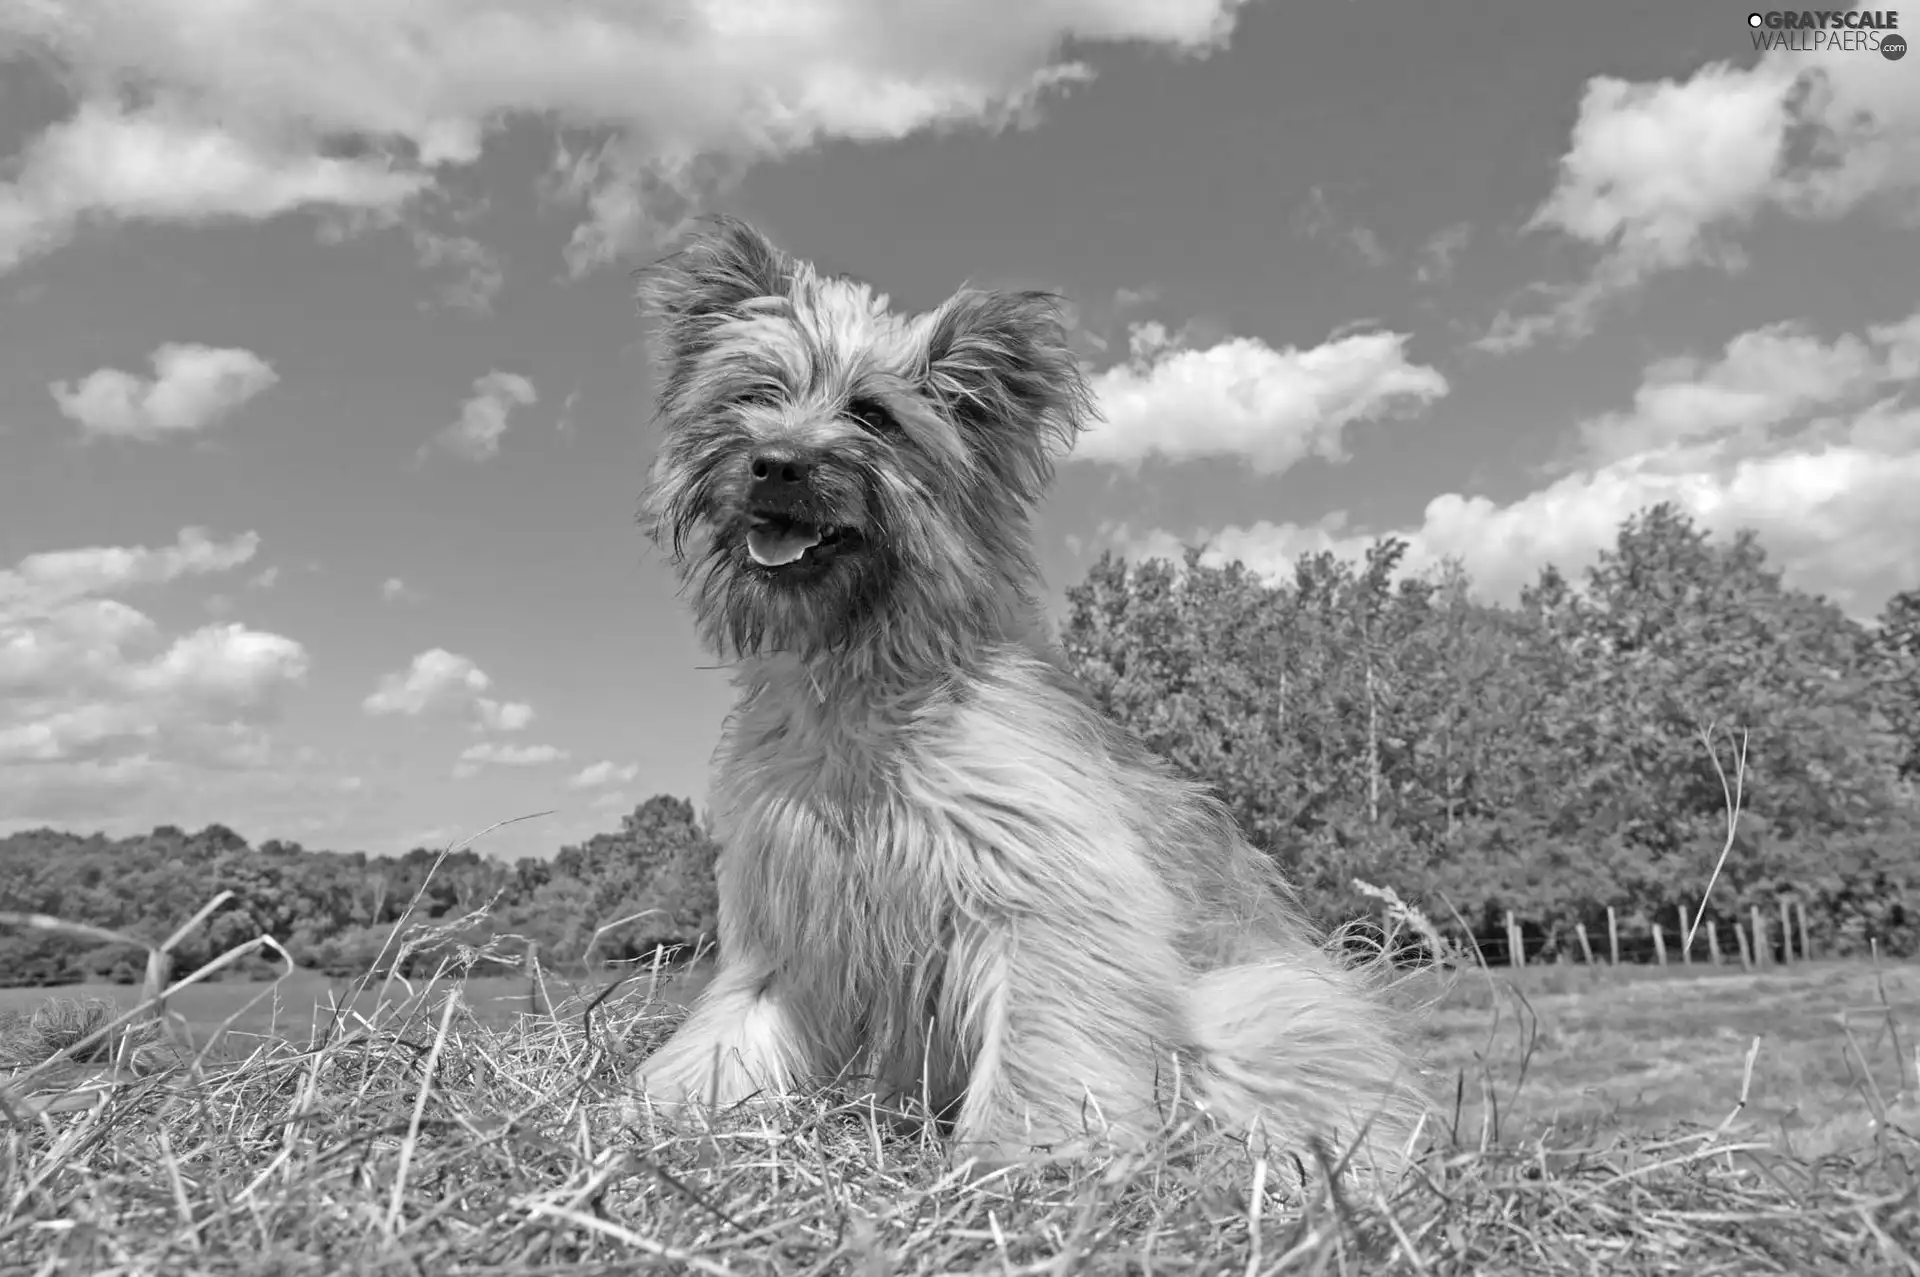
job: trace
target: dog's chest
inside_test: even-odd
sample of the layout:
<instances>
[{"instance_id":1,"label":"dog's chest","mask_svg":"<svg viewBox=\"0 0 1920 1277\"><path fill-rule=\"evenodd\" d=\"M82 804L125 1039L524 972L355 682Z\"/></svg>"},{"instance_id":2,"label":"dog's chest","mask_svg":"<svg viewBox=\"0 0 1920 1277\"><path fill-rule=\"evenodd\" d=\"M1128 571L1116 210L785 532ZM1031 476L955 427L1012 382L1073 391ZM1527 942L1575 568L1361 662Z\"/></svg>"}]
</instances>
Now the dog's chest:
<instances>
[{"instance_id":1,"label":"dog's chest","mask_svg":"<svg viewBox=\"0 0 1920 1277\"><path fill-rule=\"evenodd\" d=\"M758 942L778 950L838 953L852 969L916 964L936 953L951 902L950 883L937 851L945 840L935 821L908 798L901 771L939 721L939 707L856 711L799 697L761 696L740 707L720 753L714 793L722 840L723 895Z\"/></svg>"}]
</instances>

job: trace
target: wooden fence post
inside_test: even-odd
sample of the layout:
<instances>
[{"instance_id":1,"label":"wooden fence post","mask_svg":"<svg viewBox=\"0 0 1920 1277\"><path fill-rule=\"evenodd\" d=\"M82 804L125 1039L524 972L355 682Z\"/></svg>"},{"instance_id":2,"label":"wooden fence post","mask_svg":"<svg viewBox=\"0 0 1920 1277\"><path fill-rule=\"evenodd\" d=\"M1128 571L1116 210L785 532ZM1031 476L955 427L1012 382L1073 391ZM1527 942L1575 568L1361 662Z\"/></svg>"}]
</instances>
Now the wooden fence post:
<instances>
[{"instance_id":1,"label":"wooden fence post","mask_svg":"<svg viewBox=\"0 0 1920 1277\"><path fill-rule=\"evenodd\" d=\"M1576 924L1577 935L1583 954L1586 965L1590 967L1594 964L1594 957L1587 932L1583 921Z\"/></svg>"},{"instance_id":2,"label":"wooden fence post","mask_svg":"<svg viewBox=\"0 0 1920 1277\"><path fill-rule=\"evenodd\" d=\"M1716 924L1714 920L1708 919L1705 925L1706 929L1711 963L1716 967L1722 964L1723 960Z\"/></svg>"},{"instance_id":3,"label":"wooden fence post","mask_svg":"<svg viewBox=\"0 0 1920 1277\"><path fill-rule=\"evenodd\" d=\"M1468 939L1472 946L1477 965L1482 970L1488 969L1489 964L1484 951L1474 931L1470 928L1467 933Z\"/></svg>"},{"instance_id":4,"label":"wooden fence post","mask_svg":"<svg viewBox=\"0 0 1920 1277\"><path fill-rule=\"evenodd\" d=\"M1654 922L1652 926L1652 936L1658 965L1664 968L1667 964L1667 950L1661 924Z\"/></svg>"},{"instance_id":5,"label":"wooden fence post","mask_svg":"<svg viewBox=\"0 0 1920 1277\"><path fill-rule=\"evenodd\" d=\"M1758 969L1765 966L1770 956L1770 950L1763 913L1758 905L1750 907L1751 938L1754 969Z\"/></svg>"},{"instance_id":6,"label":"wooden fence post","mask_svg":"<svg viewBox=\"0 0 1920 1277\"><path fill-rule=\"evenodd\" d=\"M1680 923L1679 940L1680 938L1682 963L1686 965L1691 965L1691 953L1690 938L1692 933L1691 920L1686 906L1682 903L1677 906Z\"/></svg>"},{"instance_id":7,"label":"wooden fence post","mask_svg":"<svg viewBox=\"0 0 1920 1277\"><path fill-rule=\"evenodd\" d=\"M163 1020L166 1010L166 1000L164 996L171 982L172 968L172 956L169 950L158 948L148 949L142 993L144 1001L151 1002L139 1019L158 1021Z\"/></svg>"},{"instance_id":8,"label":"wooden fence post","mask_svg":"<svg viewBox=\"0 0 1920 1277\"><path fill-rule=\"evenodd\" d=\"M1784 965L1791 965L1793 959L1792 948L1792 931L1790 926L1789 901L1784 896L1779 899L1778 905L1781 940L1781 957ZM1801 957L1804 959L1804 950Z\"/></svg>"},{"instance_id":9,"label":"wooden fence post","mask_svg":"<svg viewBox=\"0 0 1920 1277\"><path fill-rule=\"evenodd\" d=\"M1753 960L1750 952L1748 938L1745 930L1736 923L1732 927L1738 943L1741 961L1743 970L1751 970L1753 966Z\"/></svg>"},{"instance_id":10,"label":"wooden fence post","mask_svg":"<svg viewBox=\"0 0 1920 1277\"><path fill-rule=\"evenodd\" d=\"M1506 914L1510 965L1516 968L1525 968L1526 958L1522 933L1513 912L1509 909Z\"/></svg>"},{"instance_id":11,"label":"wooden fence post","mask_svg":"<svg viewBox=\"0 0 1920 1277\"><path fill-rule=\"evenodd\" d=\"M1795 905L1799 927L1801 956L1803 961L1812 961L1813 953L1810 943L1808 926L1804 902L1796 900Z\"/></svg>"},{"instance_id":12,"label":"wooden fence post","mask_svg":"<svg viewBox=\"0 0 1920 1277\"><path fill-rule=\"evenodd\" d=\"M1610 965L1617 966L1619 962L1619 944L1616 912L1613 906L1607 906L1609 941Z\"/></svg>"}]
</instances>

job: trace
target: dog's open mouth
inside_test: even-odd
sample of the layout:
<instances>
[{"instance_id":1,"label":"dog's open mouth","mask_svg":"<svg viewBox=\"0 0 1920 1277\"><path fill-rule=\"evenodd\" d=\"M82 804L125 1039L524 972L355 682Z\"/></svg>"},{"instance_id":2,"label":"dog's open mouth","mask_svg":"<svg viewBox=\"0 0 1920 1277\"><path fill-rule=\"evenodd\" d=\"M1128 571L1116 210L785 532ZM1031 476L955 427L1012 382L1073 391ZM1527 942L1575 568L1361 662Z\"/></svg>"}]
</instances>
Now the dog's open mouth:
<instances>
[{"instance_id":1,"label":"dog's open mouth","mask_svg":"<svg viewBox=\"0 0 1920 1277\"><path fill-rule=\"evenodd\" d=\"M794 566L822 563L858 540L859 534L855 529L820 525L783 516L753 514L746 539L748 555L755 564L765 569L775 570Z\"/></svg>"}]
</instances>

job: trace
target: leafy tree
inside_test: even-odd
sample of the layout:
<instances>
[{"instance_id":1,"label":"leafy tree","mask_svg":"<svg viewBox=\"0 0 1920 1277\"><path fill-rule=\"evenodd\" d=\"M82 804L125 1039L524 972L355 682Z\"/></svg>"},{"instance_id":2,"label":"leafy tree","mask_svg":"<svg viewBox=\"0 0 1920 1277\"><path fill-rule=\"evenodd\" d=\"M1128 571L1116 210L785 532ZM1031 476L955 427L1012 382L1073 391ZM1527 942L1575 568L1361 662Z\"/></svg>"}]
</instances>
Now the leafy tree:
<instances>
[{"instance_id":1,"label":"leafy tree","mask_svg":"<svg viewBox=\"0 0 1920 1277\"><path fill-rule=\"evenodd\" d=\"M560 850L554 859L551 879L537 888L527 909L513 916L515 927L529 934L538 934L558 952L578 957L596 928L618 923L601 938L596 956L637 959L659 948L696 944L716 930L717 896L712 872L716 850L690 801L660 794L622 818L621 829Z\"/></svg>"},{"instance_id":2,"label":"leafy tree","mask_svg":"<svg viewBox=\"0 0 1920 1277\"><path fill-rule=\"evenodd\" d=\"M1912 767L1914 604L1891 604L1876 643L1827 601L1785 587L1751 533L1718 544L1668 504L1634 515L1579 585L1549 566L1511 609L1481 603L1458 564L1412 579L1398 574L1405 546L1387 538L1354 564L1324 554L1300 559L1289 582L1266 583L1240 568L1103 559L1070 595L1062 645L1099 705L1179 766L1215 786L1253 838L1288 866L1315 906L1335 918L1364 905L1344 890L1352 875L1377 873L1406 892L1443 898L1479 930L1506 910L1547 924L1551 942L1613 905L1651 918L1696 900L1724 833L1723 790L1699 733L1709 724L1745 728L1752 743L1746 812L1717 906L1730 911L1798 892L1839 944L1870 932L1895 947L1913 942L1904 906L1915 802L1902 773Z\"/></svg>"},{"instance_id":3,"label":"leafy tree","mask_svg":"<svg viewBox=\"0 0 1920 1277\"><path fill-rule=\"evenodd\" d=\"M1899 772L1903 779L1920 783L1920 587L1893 595L1879 616L1872 652L1878 671L1889 726L1900 748Z\"/></svg>"}]
</instances>

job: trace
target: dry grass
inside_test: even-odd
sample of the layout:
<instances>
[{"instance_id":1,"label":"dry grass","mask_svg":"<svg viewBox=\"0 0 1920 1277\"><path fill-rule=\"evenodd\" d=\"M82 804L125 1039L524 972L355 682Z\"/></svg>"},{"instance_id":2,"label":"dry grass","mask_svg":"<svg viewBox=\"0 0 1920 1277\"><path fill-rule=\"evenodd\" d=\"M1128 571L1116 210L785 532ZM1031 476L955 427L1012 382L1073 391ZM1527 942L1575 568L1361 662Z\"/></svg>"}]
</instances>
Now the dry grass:
<instances>
[{"instance_id":1,"label":"dry grass","mask_svg":"<svg viewBox=\"0 0 1920 1277\"><path fill-rule=\"evenodd\" d=\"M1318 1148L1305 1193L1284 1195L1286 1177L1237 1153L1117 1158L980 1177L861 1105L826 1100L725 1116L692 1133L629 1117L625 1078L683 1012L653 978L570 997L535 976L528 1012L476 1014L462 981L360 981L300 1037L238 1035L281 990L272 986L197 1027L177 1007L212 972L278 947L264 937L171 984L168 953L186 929L152 950L142 1005L124 1013L98 1000L0 1014L0 1271L8 1273L703 1273L707 1274L1158 1273L1523 1274L1920 1273L1914 1091L1899 1030L1912 996L1904 972L1820 967L1767 977L1642 980L1569 972L1415 976L1408 991L1431 1002L1426 1041L1443 1110L1426 1155L1399 1186L1361 1198L1340 1190ZM389 942L404 950L461 925L405 927ZM43 917L0 916L0 921L137 941ZM1752 1023L1727 1020L1727 1007L1751 1009Z\"/></svg>"},{"instance_id":2,"label":"dry grass","mask_svg":"<svg viewBox=\"0 0 1920 1277\"><path fill-rule=\"evenodd\" d=\"M268 985L250 978L191 985L169 995L166 1009L198 1043L219 1032L220 1041L211 1045L215 1056L246 1055L264 1039L311 1040L342 1006L354 1015L373 1018L382 1002L378 985L358 990L358 983L302 968ZM462 982L463 1008L489 1027L505 1028L531 1008L544 1009L546 1004L536 990L531 998L528 981L517 976L474 975ZM105 983L88 983L55 988L0 987L0 1026L8 1023L10 1014L23 1018L56 996L64 1003L111 1003L124 1008L141 999L140 987ZM660 984L663 994L683 1002L708 977L704 969L689 977L663 973ZM573 979L563 984L549 976L549 991L560 998L584 988L595 992L613 976L583 984Z\"/></svg>"},{"instance_id":3,"label":"dry grass","mask_svg":"<svg viewBox=\"0 0 1920 1277\"><path fill-rule=\"evenodd\" d=\"M1279 1196L1267 1168L1227 1153L1208 1163L1166 1156L971 1179L934 1142L894 1131L867 1109L820 1100L686 1134L623 1120L624 1076L680 1014L676 1001L639 993L559 1000L554 1013L483 1021L453 983L390 987L378 1002L324 1023L315 1044L266 1039L241 1058L224 1059L177 1018L130 1040L94 1010L53 1012L4 1032L18 1062L79 1046L74 1055L0 1081L0 1269L9 1273L584 1272L820 1273L1315 1272L1344 1273L1767 1273L1915 1271L1914 1152L1885 1045L1855 1031L1878 1075L1856 1087L1858 1140L1817 1150L1785 1141L1761 1099L1717 1130L1678 1128L1658 1137L1584 1110L1575 1128L1515 1122L1544 1076L1555 1115L1581 1090L1555 1054L1592 1061L1595 1073L1675 1044L1602 1028L1623 1004L1680 1008L1678 1020L1736 992L1737 980L1618 981L1557 991L1474 975L1433 1013L1441 1092L1462 1091L1419 1169L1391 1195L1352 1201L1318 1187L1301 1200ZM1874 975L1836 969L1772 977L1788 1037L1811 1025L1821 1000ZM1690 1066L1728 1094L1714 1122L1740 1097L1745 1042L1739 1067L1696 1055ZM1807 1077L1824 1105L1821 1130L1833 1134L1847 1098L1828 1077ZM1786 1087L1756 1064L1753 1095Z\"/></svg>"}]
</instances>

